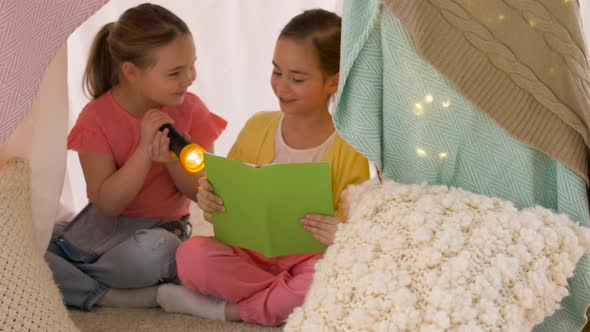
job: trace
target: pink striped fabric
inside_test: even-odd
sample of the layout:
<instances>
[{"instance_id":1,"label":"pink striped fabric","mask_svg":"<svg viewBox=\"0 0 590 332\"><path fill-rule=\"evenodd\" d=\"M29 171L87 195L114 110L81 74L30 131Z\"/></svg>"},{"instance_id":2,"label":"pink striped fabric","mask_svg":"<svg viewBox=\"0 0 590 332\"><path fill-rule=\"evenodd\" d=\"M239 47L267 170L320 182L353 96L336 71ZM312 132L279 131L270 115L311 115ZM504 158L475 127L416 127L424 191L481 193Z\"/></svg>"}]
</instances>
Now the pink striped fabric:
<instances>
[{"instance_id":1,"label":"pink striped fabric","mask_svg":"<svg viewBox=\"0 0 590 332\"><path fill-rule=\"evenodd\" d=\"M64 44L71 33L109 0L36 0L32 1L12 0L0 0L0 145L4 142L16 128L30 109L44 73L58 51Z\"/></svg>"}]
</instances>

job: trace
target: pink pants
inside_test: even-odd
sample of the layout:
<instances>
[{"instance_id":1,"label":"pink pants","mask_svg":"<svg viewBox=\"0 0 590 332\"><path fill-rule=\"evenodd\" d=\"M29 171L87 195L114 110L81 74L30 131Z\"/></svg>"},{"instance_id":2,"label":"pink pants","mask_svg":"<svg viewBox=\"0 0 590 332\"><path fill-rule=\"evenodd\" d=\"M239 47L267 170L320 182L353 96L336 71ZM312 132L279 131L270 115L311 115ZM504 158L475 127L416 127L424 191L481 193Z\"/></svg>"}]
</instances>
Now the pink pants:
<instances>
[{"instance_id":1,"label":"pink pants","mask_svg":"<svg viewBox=\"0 0 590 332\"><path fill-rule=\"evenodd\" d=\"M181 244L177 251L176 256L179 277L185 286L205 294L222 298L231 303L238 304L241 318L246 322L253 322L265 325L278 325L284 322L293 309L302 304L313 277L315 263L321 258L323 254L301 254L269 258L250 250L229 246L208 237L194 237Z\"/></svg>"}]
</instances>

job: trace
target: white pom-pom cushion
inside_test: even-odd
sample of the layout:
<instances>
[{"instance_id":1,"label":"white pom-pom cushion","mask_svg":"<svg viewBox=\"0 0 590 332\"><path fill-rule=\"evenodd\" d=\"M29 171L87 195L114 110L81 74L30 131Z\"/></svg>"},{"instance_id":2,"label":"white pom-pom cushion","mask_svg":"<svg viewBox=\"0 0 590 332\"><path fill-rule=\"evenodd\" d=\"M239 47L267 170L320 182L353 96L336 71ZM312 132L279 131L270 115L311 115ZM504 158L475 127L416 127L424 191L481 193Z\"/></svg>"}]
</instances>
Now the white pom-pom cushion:
<instances>
[{"instance_id":1,"label":"white pom-pom cushion","mask_svg":"<svg viewBox=\"0 0 590 332\"><path fill-rule=\"evenodd\" d=\"M371 180L359 186L349 188L345 196L348 206L348 222L339 227L335 242L317 264L313 283L303 305L292 313L285 327L286 331L461 331L528 331L558 309L560 300L568 294L566 284L581 256L590 251L590 232L567 218L543 208L517 209L509 202L443 186L403 185L392 182L381 184Z\"/></svg>"},{"instance_id":2,"label":"white pom-pom cushion","mask_svg":"<svg viewBox=\"0 0 590 332\"><path fill-rule=\"evenodd\" d=\"M32 219L30 179L30 168L24 160L14 159L0 165L0 325L0 331L78 331L67 312L58 289L55 284L50 270L38 249L34 240L34 231Z\"/></svg>"}]
</instances>

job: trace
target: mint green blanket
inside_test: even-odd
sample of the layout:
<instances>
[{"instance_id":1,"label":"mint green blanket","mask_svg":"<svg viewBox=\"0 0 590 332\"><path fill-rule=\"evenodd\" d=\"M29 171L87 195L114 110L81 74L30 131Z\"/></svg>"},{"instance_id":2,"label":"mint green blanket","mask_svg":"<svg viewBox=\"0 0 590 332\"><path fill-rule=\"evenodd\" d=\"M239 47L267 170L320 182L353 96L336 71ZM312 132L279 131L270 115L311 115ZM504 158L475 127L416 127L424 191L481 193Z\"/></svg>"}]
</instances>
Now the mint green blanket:
<instances>
[{"instance_id":1,"label":"mint green blanket","mask_svg":"<svg viewBox=\"0 0 590 332\"><path fill-rule=\"evenodd\" d=\"M401 183L416 183L425 182L460 187L476 193L512 200L518 207L543 206L565 214L585 225L590 225L587 190L583 179L557 161L513 138L489 117L468 101L443 77L417 54L411 38L399 21L376 0L346 0L344 4L341 76L341 83L334 116L336 127L344 139L381 168L385 176ZM585 256L579 261L574 277L569 280L570 295L562 301L562 309L536 327L534 331L579 331L586 323L585 312L590 303L590 258Z\"/></svg>"}]
</instances>

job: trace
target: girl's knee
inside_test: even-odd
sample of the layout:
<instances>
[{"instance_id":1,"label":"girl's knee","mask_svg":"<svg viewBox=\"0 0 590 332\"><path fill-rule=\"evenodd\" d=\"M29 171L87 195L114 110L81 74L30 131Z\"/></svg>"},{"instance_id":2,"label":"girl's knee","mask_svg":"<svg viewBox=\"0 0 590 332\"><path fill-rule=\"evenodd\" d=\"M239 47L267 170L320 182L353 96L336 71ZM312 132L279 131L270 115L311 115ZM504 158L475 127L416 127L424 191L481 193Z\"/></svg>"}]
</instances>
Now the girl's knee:
<instances>
[{"instance_id":1,"label":"girl's knee","mask_svg":"<svg viewBox=\"0 0 590 332\"><path fill-rule=\"evenodd\" d=\"M134 240L136 241L139 251L148 252L156 257L165 256L167 257L171 255L174 256L177 249L181 242L177 236L163 229L152 229L148 230L139 230L134 235Z\"/></svg>"},{"instance_id":2,"label":"girl's knee","mask_svg":"<svg viewBox=\"0 0 590 332\"><path fill-rule=\"evenodd\" d=\"M149 230L143 230L137 231L134 235L134 239L137 245L134 255L137 256L133 260L134 264L137 264L136 269L143 271L154 271L154 276L161 280L169 280L176 277L176 265L175 261L176 251L181 242L174 234L162 229L153 229Z\"/></svg>"},{"instance_id":3,"label":"girl's knee","mask_svg":"<svg viewBox=\"0 0 590 332\"><path fill-rule=\"evenodd\" d=\"M212 238L206 237L193 237L182 243L177 250L176 255L176 259L178 270L178 276L183 283L190 283L190 280L200 279L200 275L205 272L213 253L216 251L215 248L220 246L220 244Z\"/></svg>"},{"instance_id":4,"label":"girl's knee","mask_svg":"<svg viewBox=\"0 0 590 332\"><path fill-rule=\"evenodd\" d=\"M178 247L176 255L176 260L179 262L186 263L194 261L199 261L206 260L207 258L217 245L217 241L210 237L205 237L197 236L191 238L184 242Z\"/></svg>"}]
</instances>

